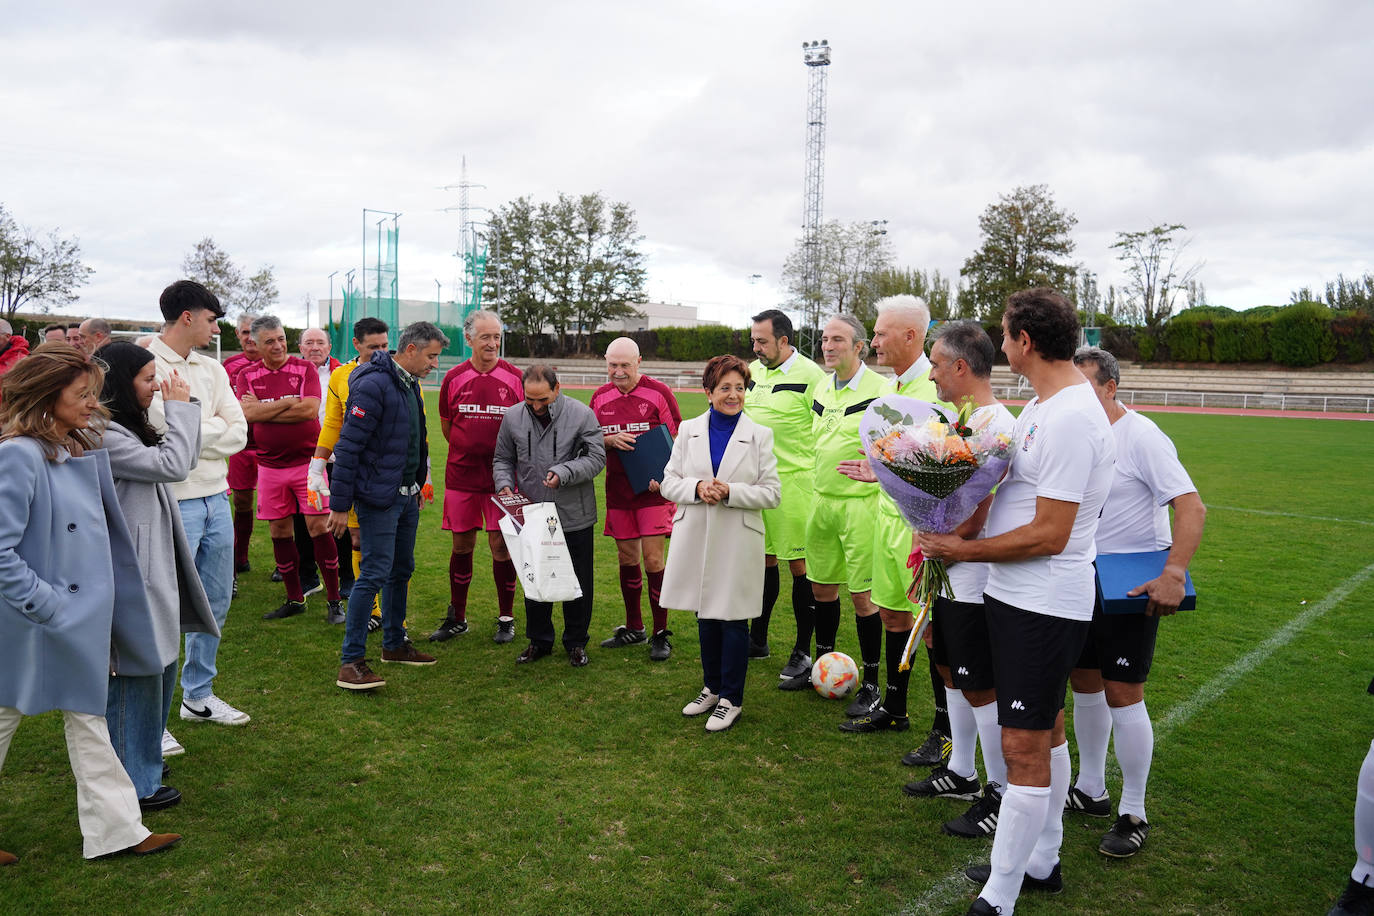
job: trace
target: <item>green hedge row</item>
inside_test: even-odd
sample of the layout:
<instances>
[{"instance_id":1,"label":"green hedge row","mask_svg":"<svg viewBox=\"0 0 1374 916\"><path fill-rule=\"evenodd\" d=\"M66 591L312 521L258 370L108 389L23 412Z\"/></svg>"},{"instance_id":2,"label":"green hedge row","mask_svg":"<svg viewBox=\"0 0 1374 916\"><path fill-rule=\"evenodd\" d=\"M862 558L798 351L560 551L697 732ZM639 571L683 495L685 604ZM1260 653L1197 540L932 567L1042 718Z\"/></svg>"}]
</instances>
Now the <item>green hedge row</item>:
<instances>
[{"instance_id":1,"label":"green hedge row","mask_svg":"<svg viewBox=\"0 0 1374 916\"><path fill-rule=\"evenodd\" d=\"M1189 309L1170 319L1157 340L1137 332L1138 358L1147 361L1154 359L1184 362L1206 362L1229 363L1271 361L1289 367L1307 367L1331 362L1358 363L1369 359L1374 348L1374 317L1362 312L1336 312L1319 303L1303 302L1284 307L1263 307L1239 313L1211 308Z\"/></svg>"}]
</instances>

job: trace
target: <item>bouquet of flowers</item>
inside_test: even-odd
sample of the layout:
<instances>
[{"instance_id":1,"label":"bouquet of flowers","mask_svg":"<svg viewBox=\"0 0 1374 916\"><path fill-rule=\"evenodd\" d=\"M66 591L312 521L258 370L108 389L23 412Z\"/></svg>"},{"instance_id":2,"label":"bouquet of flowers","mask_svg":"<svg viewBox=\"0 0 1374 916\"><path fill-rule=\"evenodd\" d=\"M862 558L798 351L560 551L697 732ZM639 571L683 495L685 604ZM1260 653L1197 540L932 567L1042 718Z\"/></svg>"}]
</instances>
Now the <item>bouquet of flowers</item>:
<instances>
[{"instance_id":1,"label":"bouquet of flowers","mask_svg":"<svg viewBox=\"0 0 1374 916\"><path fill-rule=\"evenodd\" d=\"M949 534L969 518L1001 479L1010 460L1012 445L1010 436L990 429L991 411L978 422L972 421L973 406L966 402L952 418L930 403L892 394L873 401L860 424L861 437L871 469L908 524L916 531ZM915 578L908 597L921 609L920 624L913 629L913 643L922 630L936 596L952 592L944 562L923 557L917 547L908 561Z\"/></svg>"}]
</instances>

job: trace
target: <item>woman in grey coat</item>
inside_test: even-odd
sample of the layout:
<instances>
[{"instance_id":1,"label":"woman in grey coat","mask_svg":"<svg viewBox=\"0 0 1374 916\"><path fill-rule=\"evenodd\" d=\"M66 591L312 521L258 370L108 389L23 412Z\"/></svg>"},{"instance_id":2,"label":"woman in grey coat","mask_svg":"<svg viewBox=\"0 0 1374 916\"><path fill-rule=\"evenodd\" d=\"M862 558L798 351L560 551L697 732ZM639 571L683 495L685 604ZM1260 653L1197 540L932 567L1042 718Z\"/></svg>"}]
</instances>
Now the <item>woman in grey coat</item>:
<instances>
[{"instance_id":1,"label":"woman in grey coat","mask_svg":"<svg viewBox=\"0 0 1374 916\"><path fill-rule=\"evenodd\" d=\"M142 825L136 793L111 746L105 713L116 617L148 615L144 585L131 573L136 562L104 451L87 452L92 440L86 431L97 414L103 372L80 351L66 344L43 344L4 375L0 419L0 468L4 469L5 500L0 501L0 764L23 716L61 709L76 790L84 854L88 859L123 851L145 854L165 849L181 838L175 834L152 834ZM0 851L0 864L12 864L17 857Z\"/></svg>"},{"instance_id":2,"label":"woman in grey coat","mask_svg":"<svg viewBox=\"0 0 1374 916\"><path fill-rule=\"evenodd\" d=\"M135 786L142 810L159 810L179 803L181 792L162 783L162 737L170 711L182 632L219 633L197 572L170 484L186 479L200 451L200 410L190 399L188 384L174 372L159 385L153 353L128 341L115 341L101 348L96 354L107 366L101 398L111 415L103 438L123 514L133 538L150 613L123 634L147 649L154 671L117 657L112 664L106 713L112 744ZM160 387L164 399L167 433L160 437L149 422L147 410Z\"/></svg>"}]
</instances>

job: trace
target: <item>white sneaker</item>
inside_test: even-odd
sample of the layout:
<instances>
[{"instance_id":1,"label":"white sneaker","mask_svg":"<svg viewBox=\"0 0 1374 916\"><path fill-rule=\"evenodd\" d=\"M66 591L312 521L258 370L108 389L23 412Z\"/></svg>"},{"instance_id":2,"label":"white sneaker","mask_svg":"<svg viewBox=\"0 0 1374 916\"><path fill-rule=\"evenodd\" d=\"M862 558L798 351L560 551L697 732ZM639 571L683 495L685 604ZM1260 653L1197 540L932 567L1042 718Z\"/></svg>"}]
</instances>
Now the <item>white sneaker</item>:
<instances>
[{"instance_id":1,"label":"white sneaker","mask_svg":"<svg viewBox=\"0 0 1374 916\"><path fill-rule=\"evenodd\" d=\"M692 717L700 715L710 711L716 706L720 696L703 687L699 695L682 709L683 716Z\"/></svg>"},{"instance_id":2,"label":"white sneaker","mask_svg":"<svg viewBox=\"0 0 1374 916\"><path fill-rule=\"evenodd\" d=\"M250 721L250 716L231 706L213 694L200 700L191 700L183 699L180 710L181 720L210 722L222 725L244 725Z\"/></svg>"},{"instance_id":3,"label":"white sneaker","mask_svg":"<svg viewBox=\"0 0 1374 916\"><path fill-rule=\"evenodd\" d=\"M705 726L706 730L712 732L718 732L731 728L738 718L742 710L742 706L735 706L727 699L720 699Z\"/></svg>"},{"instance_id":4,"label":"white sneaker","mask_svg":"<svg viewBox=\"0 0 1374 916\"><path fill-rule=\"evenodd\" d=\"M163 758L184 754L186 749L173 737L169 730L164 729L162 736L162 754Z\"/></svg>"}]
</instances>

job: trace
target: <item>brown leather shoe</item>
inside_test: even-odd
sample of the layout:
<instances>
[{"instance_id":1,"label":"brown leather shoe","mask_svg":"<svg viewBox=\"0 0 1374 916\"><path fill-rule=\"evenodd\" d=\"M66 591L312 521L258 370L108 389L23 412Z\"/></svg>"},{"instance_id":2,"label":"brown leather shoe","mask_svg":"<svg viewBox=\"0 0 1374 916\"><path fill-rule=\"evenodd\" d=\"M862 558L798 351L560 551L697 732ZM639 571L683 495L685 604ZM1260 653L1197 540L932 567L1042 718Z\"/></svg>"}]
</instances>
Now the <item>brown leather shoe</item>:
<instances>
[{"instance_id":1,"label":"brown leather shoe","mask_svg":"<svg viewBox=\"0 0 1374 916\"><path fill-rule=\"evenodd\" d=\"M420 652L416 649L410 640L406 639L402 646L396 649L383 649L381 659L384 663L396 663L415 666L423 666L435 664L436 660L434 656Z\"/></svg>"},{"instance_id":2,"label":"brown leather shoe","mask_svg":"<svg viewBox=\"0 0 1374 916\"><path fill-rule=\"evenodd\" d=\"M576 667L582 667L587 665L589 661L586 651L583 647L572 647L568 653L571 666Z\"/></svg>"},{"instance_id":3,"label":"brown leather shoe","mask_svg":"<svg viewBox=\"0 0 1374 916\"><path fill-rule=\"evenodd\" d=\"M552 654L551 647L539 645L531 642L521 653L516 660L516 664L526 664Z\"/></svg>"},{"instance_id":4,"label":"brown leather shoe","mask_svg":"<svg viewBox=\"0 0 1374 916\"><path fill-rule=\"evenodd\" d=\"M179 842L183 837L179 834L151 834L137 845L130 847L127 851L139 856L153 854L165 850Z\"/></svg>"},{"instance_id":5,"label":"brown leather shoe","mask_svg":"<svg viewBox=\"0 0 1374 916\"><path fill-rule=\"evenodd\" d=\"M386 681L372 672L365 659L359 659L342 665L336 682L337 686L348 690L361 691L376 689L385 685Z\"/></svg>"},{"instance_id":6,"label":"brown leather shoe","mask_svg":"<svg viewBox=\"0 0 1374 916\"><path fill-rule=\"evenodd\" d=\"M18 861L18 857L13 854L3 850L0 850L0 867L14 864Z\"/></svg>"}]
</instances>

